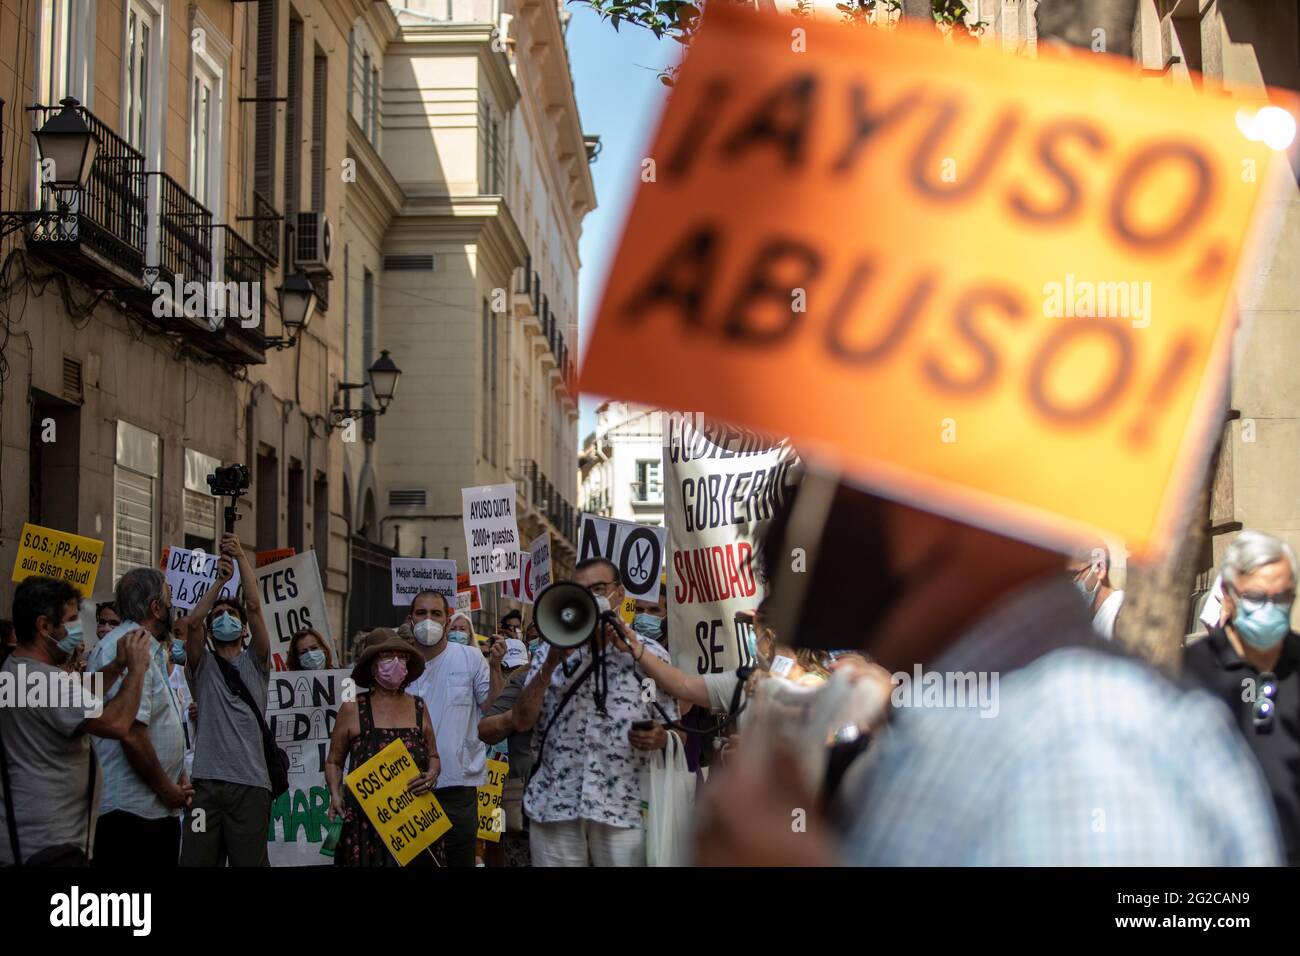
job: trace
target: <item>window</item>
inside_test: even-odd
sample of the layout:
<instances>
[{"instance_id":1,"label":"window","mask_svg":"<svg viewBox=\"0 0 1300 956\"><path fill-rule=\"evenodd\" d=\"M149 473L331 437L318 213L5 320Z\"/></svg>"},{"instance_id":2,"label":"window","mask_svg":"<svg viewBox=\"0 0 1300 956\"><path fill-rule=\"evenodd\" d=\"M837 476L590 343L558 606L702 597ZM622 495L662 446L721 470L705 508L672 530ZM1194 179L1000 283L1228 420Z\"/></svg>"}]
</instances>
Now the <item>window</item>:
<instances>
[{"instance_id":1,"label":"window","mask_svg":"<svg viewBox=\"0 0 1300 956\"><path fill-rule=\"evenodd\" d=\"M185 449L183 505L184 517L184 547L188 549L200 548L209 553L215 553L223 525L218 523L218 516L224 513L218 506L218 499L213 497L206 480L221 464L220 459L202 453L192 449Z\"/></svg>"},{"instance_id":2,"label":"window","mask_svg":"<svg viewBox=\"0 0 1300 956\"><path fill-rule=\"evenodd\" d=\"M93 62L95 10L95 0L40 0L38 74L36 94L39 102L51 105L70 95L89 107L93 104Z\"/></svg>"},{"instance_id":3,"label":"window","mask_svg":"<svg viewBox=\"0 0 1300 956\"><path fill-rule=\"evenodd\" d=\"M374 292L373 275L368 268L363 270L363 303L362 357L363 367L361 380L367 383L362 397L369 403L370 391L368 370L373 363L374 321Z\"/></svg>"},{"instance_id":4,"label":"window","mask_svg":"<svg viewBox=\"0 0 1300 956\"><path fill-rule=\"evenodd\" d=\"M296 227L296 215L300 207L301 183L300 179L302 127L302 84L304 27L302 20L291 10L288 35L288 70L285 124L286 138L283 169L285 222ZM291 265L297 252L290 241L291 230L285 230L286 250L284 260Z\"/></svg>"},{"instance_id":5,"label":"window","mask_svg":"<svg viewBox=\"0 0 1300 956\"><path fill-rule=\"evenodd\" d=\"M257 550L274 550L278 548L278 490L278 460L274 449L264 446L257 456L256 464Z\"/></svg>"},{"instance_id":6,"label":"window","mask_svg":"<svg viewBox=\"0 0 1300 956\"><path fill-rule=\"evenodd\" d=\"M317 553L317 565L322 578L326 578L328 561L328 550L330 533L329 522L329 486L325 474L318 472L313 485L313 546Z\"/></svg>"},{"instance_id":7,"label":"window","mask_svg":"<svg viewBox=\"0 0 1300 956\"><path fill-rule=\"evenodd\" d=\"M311 164L311 210L325 210L326 143L326 129L328 74L328 59L318 45L315 49L313 65Z\"/></svg>"},{"instance_id":8,"label":"window","mask_svg":"<svg viewBox=\"0 0 1300 956\"><path fill-rule=\"evenodd\" d=\"M492 337L493 323L488 301L484 299L482 304L481 341L481 405L482 427L482 457L490 462L493 458L491 445L492 441L492 360L493 348Z\"/></svg>"},{"instance_id":9,"label":"window","mask_svg":"<svg viewBox=\"0 0 1300 956\"><path fill-rule=\"evenodd\" d=\"M29 495L28 520L35 524L73 532L78 532L79 479L80 475L79 446L80 405L32 388L29 451Z\"/></svg>"},{"instance_id":10,"label":"window","mask_svg":"<svg viewBox=\"0 0 1300 956\"><path fill-rule=\"evenodd\" d=\"M661 460L639 460L636 467L637 471L637 479L634 488L634 499L641 502L657 502L662 500L662 489L660 481L661 469Z\"/></svg>"},{"instance_id":11,"label":"window","mask_svg":"<svg viewBox=\"0 0 1300 956\"><path fill-rule=\"evenodd\" d=\"M159 557L156 525L159 510L162 444L158 435L120 420L117 425L114 476L114 584L127 571L136 567L155 567Z\"/></svg>"},{"instance_id":12,"label":"window","mask_svg":"<svg viewBox=\"0 0 1300 956\"><path fill-rule=\"evenodd\" d=\"M190 95L190 193L220 221L222 217L222 175L224 168L224 75L230 52L230 45L201 13L196 9L191 24L192 29L202 29L202 43L192 44L192 79Z\"/></svg>"},{"instance_id":13,"label":"window","mask_svg":"<svg viewBox=\"0 0 1300 956\"><path fill-rule=\"evenodd\" d=\"M291 459L289 463L287 496L288 546L294 548L296 553L304 553L304 503L305 479L303 467L299 461Z\"/></svg>"},{"instance_id":14,"label":"window","mask_svg":"<svg viewBox=\"0 0 1300 956\"><path fill-rule=\"evenodd\" d=\"M159 85L155 76L157 39L156 13L144 4L132 0L127 5L126 31L123 49L124 70L123 127L126 139L131 146L145 155L147 168L157 168L148 164L153 155L154 104L153 99Z\"/></svg>"},{"instance_id":15,"label":"window","mask_svg":"<svg viewBox=\"0 0 1300 956\"><path fill-rule=\"evenodd\" d=\"M378 148L380 98L380 76L377 68L372 67L371 74L371 94L372 100L370 112L371 127L369 133L369 139L374 146Z\"/></svg>"},{"instance_id":16,"label":"window","mask_svg":"<svg viewBox=\"0 0 1300 956\"><path fill-rule=\"evenodd\" d=\"M362 61L362 92L361 115L361 126L364 134L370 139L371 133L371 108L372 104L371 93L371 80L372 76L371 59L368 52L363 52Z\"/></svg>"},{"instance_id":17,"label":"window","mask_svg":"<svg viewBox=\"0 0 1300 956\"><path fill-rule=\"evenodd\" d=\"M278 103L273 101L277 94L277 42L278 0L257 0L257 50L255 138L254 189L270 204L275 205L274 184L275 155Z\"/></svg>"}]
</instances>

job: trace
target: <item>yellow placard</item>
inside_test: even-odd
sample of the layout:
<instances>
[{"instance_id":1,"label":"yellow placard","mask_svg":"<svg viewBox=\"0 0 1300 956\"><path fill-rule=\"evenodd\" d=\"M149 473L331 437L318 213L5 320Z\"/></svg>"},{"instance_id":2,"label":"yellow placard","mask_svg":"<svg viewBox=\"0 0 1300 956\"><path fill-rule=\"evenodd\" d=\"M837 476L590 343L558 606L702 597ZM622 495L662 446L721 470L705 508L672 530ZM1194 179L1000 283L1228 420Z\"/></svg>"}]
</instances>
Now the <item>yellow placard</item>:
<instances>
[{"instance_id":1,"label":"yellow placard","mask_svg":"<svg viewBox=\"0 0 1300 956\"><path fill-rule=\"evenodd\" d=\"M635 616L637 602L635 597L627 596L620 606L619 610L622 620L626 623L630 624Z\"/></svg>"},{"instance_id":2,"label":"yellow placard","mask_svg":"<svg viewBox=\"0 0 1300 956\"><path fill-rule=\"evenodd\" d=\"M401 866L405 866L417 855L438 840L452 825L438 802L431 793L413 795L407 792L407 784L422 772L402 740L394 741L346 776L346 783L371 822Z\"/></svg>"},{"instance_id":3,"label":"yellow placard","mask_svg":"<svg viewBox=\"0 0 1300 956\"><path fill-rule=\"evenodd\" d=\"M502 806L503 787L510 766L506 761L487 760L487 783L477 789L478 811L478 839L493 842L499 842L501 834L505 829L505 815Z\"/></svg>"},{"instance_id":4,"label":"yellow placard","mask_svg":"<svg viewBox=\"0 0 1300 956\"><path fill-rule=\"evenodd\" d=\"M101 541L78 535L26 523L23 527L11 581L20 582L31 576L45 576L64 581L76 587L85 599L92 596L104 547Z\"/></svg>"},{"instance_id":5,"label":"yellow placard","mask_svg":"<svg viewBox=\"0 0 1300 956\"><path fill-rule=\"evenodd\" d=\"M653 144L654 175L643 177L605 288L582 374L582 391L702 414L783 437L884 495L1038 540L1071 543L1093 528L1125 540L1136 553L1159 550L1221 421L1215 410L1230 360L1232 284L1266 175L1279 158L1262 140L1264 129L1297 101L1283 90L1249 100L1142 80L1134 63L1102 55L1064 56L1040 48L1036 59L944 40L931 24L886 30L793 19L727 4L711 7L685 61Z\"/></svg>"}]
</instances>

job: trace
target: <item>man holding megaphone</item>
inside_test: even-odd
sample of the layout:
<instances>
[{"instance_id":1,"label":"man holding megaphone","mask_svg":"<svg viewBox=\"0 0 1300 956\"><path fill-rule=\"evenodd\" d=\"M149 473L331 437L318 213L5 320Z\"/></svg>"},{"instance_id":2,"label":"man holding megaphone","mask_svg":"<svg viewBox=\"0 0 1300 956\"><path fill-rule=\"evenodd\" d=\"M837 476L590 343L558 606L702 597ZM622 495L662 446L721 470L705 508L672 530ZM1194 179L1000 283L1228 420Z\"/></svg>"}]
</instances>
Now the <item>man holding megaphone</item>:
<instances>
[{"instance_id":1,"label":"man holding megaphone","mask_svg":"<svg viewBox=\"0 0 1300 956\"><path fill-rule=\"evenodd\" d=\"M514 728L523 731L537 726L534 771L524 795L524 808L530 820L530 850L534 866L637 866L645 864L640 775L648 754L666 747L668 730L656 719L655 699L671 721L679 719L675 702L648 682L645 689L626 641L633 633L615 612L625 598L617 567L605 558L594 558L578 563L571 581L548 586L537 598L533 617L545 644L534 654L525 686L513 709ZM637 656L648 654L667 662L668 652L654 639L641 639Z\"/></svg>"}]
</instances>

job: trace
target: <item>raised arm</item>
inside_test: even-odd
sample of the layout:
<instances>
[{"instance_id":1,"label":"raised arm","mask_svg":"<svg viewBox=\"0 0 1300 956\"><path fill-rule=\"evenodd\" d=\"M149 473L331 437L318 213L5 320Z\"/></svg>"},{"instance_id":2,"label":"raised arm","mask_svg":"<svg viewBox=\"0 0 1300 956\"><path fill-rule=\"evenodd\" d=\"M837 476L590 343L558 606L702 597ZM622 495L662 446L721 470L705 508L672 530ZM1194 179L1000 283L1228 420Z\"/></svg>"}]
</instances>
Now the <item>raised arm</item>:
<instances>
[{"instance_id":1,"label":"raised arm","mask_svg":"<svg viewBox=\"0 0 1300 956\"><path fill-rule=\"evenodd\" d=\"M244 602L251 639L249 650L264 669L270 667L270 639L262 608L261 596L254 567L242 548L237 535L223 533L221 546L222 552L238 562L243 588Z\"/></svg>"},{"instance_id":2,"label":"raised arm","mask_svg":"<svg viewBox=\"0 0 1300 956\"><path fill-rule=\"evenodd\" d=\"M553 674L567 652L552 645L548 649L547 655L539 670L525 686L521 692L513 708L515 729L526 732L536 724L541 708L545 691L551 680Z\"/></svg>"},{"instance_id":3,"label":"raised arm","mask_svg":"<svg viewBox=\"0 0 1300 956\"><path fill-rule=\"evenodd\" d=\"M218 557L215 581L205 592L190 613L182 619L186 628L186 651L187 667L195 673L202 658L205 640L205 621L220 594L233 575L233 563L229 557L223 554Z\"/></svg>"},{"instance_id":4,"label":"raised arm","mask_svg":"<svg viewBox=\"0 0 1300 956\"><path fill-rule=\"evenodd\" d=\"M613 632L613 644L619 649L631 654L637 665L657 686L658 690L674 698L705 708L710 708L710 700L706 684L702 677L685 674L670 663L646 652L636 633L619 619L617 630Z\"/></svg>"}]
</instances>

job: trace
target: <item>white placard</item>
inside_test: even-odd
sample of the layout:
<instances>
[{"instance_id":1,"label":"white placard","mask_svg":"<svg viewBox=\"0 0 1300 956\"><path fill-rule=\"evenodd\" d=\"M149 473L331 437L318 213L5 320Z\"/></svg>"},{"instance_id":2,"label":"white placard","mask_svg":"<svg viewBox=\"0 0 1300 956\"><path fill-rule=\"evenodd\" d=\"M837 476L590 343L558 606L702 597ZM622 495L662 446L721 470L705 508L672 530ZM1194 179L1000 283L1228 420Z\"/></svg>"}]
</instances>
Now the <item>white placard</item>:
<instances>
[{"instance_id":1,"label":"white placard","mask_svg":"<svg viewBox=\"0 0 1300 956\"><path fill-rule=\"evenodd\" d=\"M418 593L428 590L444 594L450 603L455 603L457 570L455 560L392 557L390 561L393 605L405 607L410 605Z\"/></svg>"},{"instance_id":2,"label":"white placard","mask_svg":"<svg viewBox=\"0 0 1300 956\"><path fill-rule=\"evenodd\" d=\"M500 589L501 596L518 600L524 604L533 604L538 593L551 583L551 566L549 532L545 532L531 542L528 551L521 556L522 567L519 579L501 582Z\"/></svg>"},{"instance_id":3,"label":"white placard","mask_svg":"<svg viewBox=\"0 0 1300 956\"><path fill-rule=\"evenodd\" d=\"M583 513L580 521L579 562L592 557L605 557L617 565L627 597L652 604L658 601L668 529Z\"/></svg>"},{"instance_id":4,"label":"white placard","mask_svg":"<svg viewBox=\"0 0 1300 956\"><path fill-rule=\"evenodd\" d=\"M668 565L670 649L675 667L688 674L724 673L751 662L745 625L735 622L736 612L754 610L765 595L765 583L754 564L754 543L777 505L786 501L793 484L798 460L791 446L780 444L758 448L718 446L713 439L729 432L706 432L692 415L664 415L665 518L669 532Z\"/></svg>"},{"instance_id":5,"label":"white placard","mask_svg":"<svg viewBox=\"0 0 1300 956\"><path fill-rule=\"evenodd\" d=\"M515 516L516 487L512 483L462 489L463 519L468 556L470 581L475 585L518 579L520 570L520 539Z\"/></svg>"},{"instance_id":6,"label":"white placard","mask_svg":"<svg viewBox=\"0 0 1300 956\"><path fill-rule=\"evenodd\" d=\"M333 644L315 552L309 550L257 569L256 575L271 643L274 664L277 671L286 670L289 644L293 634L304 627L314 628Z\"/></svg>"},{"instance_id":7,"label":"white placard","mask_svg":"<svg viewBox=\"0 0 1300 956\"><path fill-rule=\"evenodd\" d=\"M173 546L168 548L167 563L165 573L167 582L171 588L172 605L186 610L192 610L216 580L219 555L208 553L198 549L191 550ZM232 578L222 587L221 597L234 597L238 592L240 577L238 563L234 562Z\"/></svg>"},{"instance_id":8,"label":"white placard","mask_svg":"<svg viewBox=\"0 0 1300 956\"><path fill-rule=\"evenodd\" d=\"M289 791L272 801L268 854L271 866L330 865L334 860L320 853L320 847L328 831L329 794L324 771L332 729L341 703L354 698L349 669L286 671L272 674L269 681L266 720L277 745L288 761Z\"/></svg>"}]
</instances>

